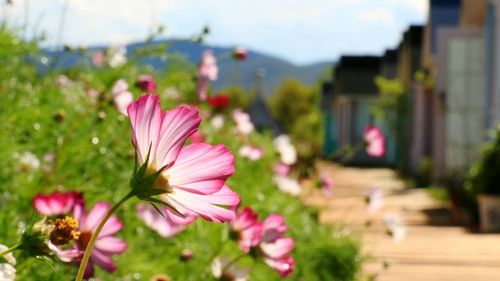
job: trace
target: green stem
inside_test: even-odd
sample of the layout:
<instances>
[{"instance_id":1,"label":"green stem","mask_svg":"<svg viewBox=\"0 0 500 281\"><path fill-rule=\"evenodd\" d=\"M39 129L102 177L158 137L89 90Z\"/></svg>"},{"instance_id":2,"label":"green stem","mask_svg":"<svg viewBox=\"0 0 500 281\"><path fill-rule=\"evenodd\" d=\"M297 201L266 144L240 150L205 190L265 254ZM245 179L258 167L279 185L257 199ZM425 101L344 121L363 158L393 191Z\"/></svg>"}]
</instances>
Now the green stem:
<instances>
[{"instance_id":1,"label":"green stem","mask_svg":"<svg viewBox=\"0 0 500 281\"><path fill-rule=\"evenodd\" d=\"M9 248L2 252L0 252L0 258L1 258L9 253L10 253L18 249L21 245L21 243L19 243Z\"/></svg>"},{"instance_id":2,"label":"green stem","mask_svg":"<svg viewBox=\"0 0 500 281\"><path fill-rule=\"evenodd\" d=\"M241 259L245 257L245 256L246 255L242 254L238 256L226 264L227 265L223 268L222 272L224 272L230 268L230 267L236 263Z\"/></svg>"},{"instance_id":3,"label":"green stem","mask_svg":"<svg viewBox=\"0 0 500 281\"><path fill-rule=\"evenodd\" d=\"M135 196L134 192L131 192L128 194L114 205L112 207L106 214L105 216L93 233L87 246L85 250L84 255L80 264L78 272L75 281L82 281L85 269L87 265L91 253L95 243L99 235L105 224L118 208L125 202L129 199Z\"/></svg>"}]
</instances>

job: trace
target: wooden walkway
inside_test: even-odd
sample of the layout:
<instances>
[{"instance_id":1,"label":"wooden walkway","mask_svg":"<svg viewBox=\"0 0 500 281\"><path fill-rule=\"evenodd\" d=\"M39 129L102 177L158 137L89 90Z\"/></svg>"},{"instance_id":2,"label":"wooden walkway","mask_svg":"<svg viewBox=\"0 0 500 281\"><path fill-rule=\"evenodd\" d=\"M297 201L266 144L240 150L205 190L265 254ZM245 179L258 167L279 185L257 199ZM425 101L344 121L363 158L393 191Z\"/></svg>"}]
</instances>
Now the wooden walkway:
<instances>
[{"instance_id":1,"label":"wooden walkway","mask_svg":"<svg viewBox=\"0 0 500 281\"><path fill-rule=\"evenodd\" d=\"M394 172L388 169L365 169L340 167L325 163L319 163L319 169L333 178L335 185L334 192L331 198L326 198L316 190L306 191L302 200L308 205L321 207L320 222L344 226L349 230L362 233L363 251L366 256L370 257L364 266L363 273L367 280L369 276L377 276L371 280L384 281L476 281L500 281L500 234L475 234L462 227L452 225L448 212L436 202L422 189L407 190ZM407 229L407 235L402 241L396 242L387 234L383 218L385 213L394 213L400 216ZM367 212L364 194L375 186L381 188L384 194L384 206L378 213L371 215Z\"/></svg>"}]
</instances>

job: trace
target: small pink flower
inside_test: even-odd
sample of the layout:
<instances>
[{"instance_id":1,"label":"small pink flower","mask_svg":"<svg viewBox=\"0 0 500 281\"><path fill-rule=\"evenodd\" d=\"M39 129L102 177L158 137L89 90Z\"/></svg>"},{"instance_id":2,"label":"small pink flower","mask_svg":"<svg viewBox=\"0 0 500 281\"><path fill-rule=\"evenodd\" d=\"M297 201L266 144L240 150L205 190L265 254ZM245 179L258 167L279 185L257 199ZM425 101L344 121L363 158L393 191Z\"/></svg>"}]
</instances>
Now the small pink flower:
<instances>
[{"instance_id":1,"label":"small pink flower","mask_svg":"<svg viewBox=\"0 0 500 281\"><path fill-rule=\"evenodd\" d=\"M254 131L254 126L252 122L249 114L245 112L238 108L234 110L233 109L232 115L233 119L236 123L238 132L242 135L247 135L252 132Z\"/></svg>"},{"instance_id":2,"label":"small pink flower","mask_svg":"<svg viewBox=\"0 0 500 281\"><path fill-rule=\"evenodd\" d=\"M142 75L140 76L139 77L137 83L136 81L136 86L148 93L151 93L156 91L157 90L157 86L155 82L153 77L150 75Z\"/></svg>"},{"instance_id":3,"label":"small pink flower","mask_svg":"<svg viewBox=\"0 0 500 281\"><path fill-rule=\"evenodd\" d=\"M82 200L82 193L78 192L71 191L64 193L56 192L49 194L45 195L41 194L37 194L32 201L33 205L38 212L44 215L49 216L59 216L64 215L70 213L73 209L76 203Z\"/></svg>"},{"instance_id":4,"label":"small pink flower","mask_svg":"<svg viewBox=\"0 0 500 281\"><path fill-rule=\"evenodd\" d=\"M282 162L278 162L278 163L274 165L273 169L274 173L278 175L279 176L288 176L291 170L291 166L289 165L283 164Z\"/></svg>"},{"instance_id":5,"label":"small pink flower","mask_svg":"<svg viewBox=\"0 0 500 281\"><path fill-rule=\"evenodd\" d=\"M218 68L216 59L211 50L207 50L202 53L202 57L198 69L198 74L197 83L198 81L197 89L200 100L203 101L207 100L208 94L209 81L213 81L217 79L218 73Z\"/></svg>"},{"instance_id":6,"label":"small pink flower","mask_svg":"<svg viewBox=\"0 0 500 281\"><path fill-rule=\"evenodd\" d=\"M332 195L334 186L333 179L322 173L319 178L320 183L321 185L321 189L324 195L328 197Z\"/></svg>"},{"instance_id":7,"label":"small pink flower","mask_svg":"<svg viewBox=\"0 0 500 281\"><path fill-rule=\"evenodd\" d=\"M97 67L100 68L103 66L106 58L105 53L102 51L98 51L92 55L92 64Z\"/></svg>"},{"instance_id":8,"label":"small pink flower","mask_svg":"<svg viewBox=\"0 0 500 281\"><path fill-rule=\"evenodd\" d=\"M197 130L201 121L197 110L186 106L180 106L174 109L163 112L160 103L159 96L148 94L143 96L129 106L128 111L132 128L132 141L135 147L139 164L143 165L146 161L149 151L148 172L151 174L164 168L154 184L154 188L166 190L159 196L173 214L173 220L182 220L190 216L199 216L209 221L220 222L231 221L235 216L235 211L218 205L234 206L239 203L239 196L224 184L226 179L234 173L234 158L231 152L223 145L210 145L202 143L197 143L182 147L187 138Z\"/></svg>"},{"instance_id":9,"label":"small pink flower","mask_svg":"<svg viewBox=\"0 0 500 281\"><path fill-rule=\"evenodd\" d=\"M86 278L92 277L94 273L93 265L96 264L100 267L109 272L113 272L116 270L116 266L111 257L114 255L124 253L128 247L126 242L114 236L114 234L123 228L123 224L117 216L112 216L105 224L96 241L86 268L84 276ZM98 202L90 212L86 214L83 204L77 204L74 213L75 218L78 220L79 224L80 237L74 247L81 252L81 259L93 233L111 207L109 203Z\"/></svg>"},{"instance_id":10,"label":"small pink flower","mask_svg":"<svg viewBox=\"0 0 500 281\"><path fill-rule=\"evenodd\" d=\"M274 214L269 216L263 223L263 230L261 240L259 247L263 255L264 262L277 271L283 277L289 276L293 272L295 265L294 259L290 255L295 245L294 240L289 237L283 237L283 235L288 229L282 216Z\"/></svg>"},{"instance_id":11,"label":"small pink flower","mask_svg":"<svg viewBox=\"0 0 500 281\"><path fill-rule=\"evenodd\" d=\"M149 227L158 233L161 237L165 238L169 238L184 230L188 224L180 224L173 221L170 217L171 213L164 207L159 207L160 211L162 211L161 215L156 209L149 205L144 203L140 203L136 207L137 214L142 221ZM191 222L196 218L190 216L186 223Z\"/></svg>"},{"instance_id":12,"label":"small pink flower","mask_svg":"<svg viewBox=\"0 0 500 281\"><path fill-rule=\"evenodd\" d=\"M364 140L366 144L366 151L369 156L376 157L383 157L385 154L385 139L382 130L379 128L370 125L365 128L364 136Z\"/></svg>"},{"instance_id":13,"label":"small pink flower","mask_svg":"<svg viewBox=\"0 0 500 281\"><path fill-rule=\"evenodd\" d=\"M205 138L202 133L198 130L189 137L189 139L191 142L192 143L201 143L205 142Z\"/></svg>"},{"instance_id":14,"label":"small pink flower","mask_svg":"<svg viewBox=\"0 0 500 281\"><path fill-rule=\"evenodd\" d=\"M240 148L238 153L239 153L240 156L247 158L253 161L259 160L259 159L263 157L264 153L264 151L263 149L259 147L255 147L250 145L245 145Z\"/></svg>"},{"instance_id":15,"label":"small pink flower","mask_svg":"<svg viewBox=\"0 0 500 281\"><path fill-rule=\"evenodd\" d=\"M125 80L121 79L120 79L115 82L115 83L111 91L113 97L113 101L115 106L120 113L126 116L127 116L127 109L129 105L133 102L133 95L128 90L128 84Z\"/></svg>"},{"instance_id":16,"label":"small pink flower","mask_svg":"<svg viewBox=\"0 0 500 281\"><path fill-rule=\"evenodd\" d=\"M239 213L236 217L231 223L231 228L233 232L236 236L235 238L240 248L244 253L249 253L251 247L256 247L259 243L262 231L262 223L257 220L258 214L250 208L248 207Z\"/></svg>"}]
</instances>

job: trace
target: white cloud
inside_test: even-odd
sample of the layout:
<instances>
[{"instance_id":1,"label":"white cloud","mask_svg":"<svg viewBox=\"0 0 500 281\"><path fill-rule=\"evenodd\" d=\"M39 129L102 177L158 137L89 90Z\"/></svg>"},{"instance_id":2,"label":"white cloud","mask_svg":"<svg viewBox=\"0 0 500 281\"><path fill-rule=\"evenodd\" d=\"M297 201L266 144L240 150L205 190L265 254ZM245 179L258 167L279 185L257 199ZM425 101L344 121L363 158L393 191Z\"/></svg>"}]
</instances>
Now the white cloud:
<instances>
[{"instance_id":1,"label":"white cloud","mask_svg":"<svg viewBox=\"0 0 500 281\"><path fill-rule=\"evenodd\" d=\"M390 9L386 8L387 9L379 8L374 8L376 9L365 10L358 13L355 17L358 20L364 23L373 23L394 24L395 22L395 17L393 13Z\"/></svg>"},{"instance_id":2,"label":"white cloud","mask_svg":"<svg viewBox=\"0 0 500 281\"><path fill-rule=\"evenodd\" d=\"M344 53L377 53L389 46L395 45L401 36L400 31L405 29L408 24L424 22L426 16L428 0L271 0L141 0L68 0L69 7L62 39L67 43L91 45L98 43L114 44L143 39L154 25L163 24L167 27L167 36L186 37L199 32L204 25L209 24L212 32L207 39L209 43L227 45L239 44L298 62L309 62L328 58L333 59ZM63 0L31 0L31 24L41 30L46 30L49 36L48 45L55 42ZM15 3L14 17L17 24L22 24L25 0ZM40 24L34 24L42 14Z\"/></svg>"}]
</instances>

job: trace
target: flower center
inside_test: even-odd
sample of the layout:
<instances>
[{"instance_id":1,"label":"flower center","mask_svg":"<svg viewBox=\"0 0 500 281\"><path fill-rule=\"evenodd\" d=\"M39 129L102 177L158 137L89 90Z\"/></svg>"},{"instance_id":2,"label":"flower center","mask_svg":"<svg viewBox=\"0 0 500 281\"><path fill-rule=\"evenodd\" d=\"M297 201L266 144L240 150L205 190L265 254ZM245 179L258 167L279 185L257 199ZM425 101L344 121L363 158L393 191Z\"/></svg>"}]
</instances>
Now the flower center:
<instances>
[{"instance_id":1,"label":"flower center","mask_svg":"<svg viewBox=\"0 0 500 281\"><path fill-rule=\"evenodd\" d=\"M50 237L51 242L56 245L63 245L68 243L73 240L77 240L81 234L78 230L78 221L72 217L67 216L62 219L57 219L54 225L54 230L51 232Z\"/></svg>"},{"instance_id":2,"label":"flower center","mask_svg":"<svg viewBox=\"0 0 500 281\"><path fill-rule=\"evenodd\" d=\"M163 189L167 190L167 192L171 192L172 190L168 182L168 175L167 177L164 173L160 173L157 177L153 185L154 188ZM146 172L146 176L152 175L158 171L155 164L153 163L151 164L149 164Z\"/></svg>"},{"instance_id":3,"label":"flower center","mask_svg":"<svg viewBox=\"0 0 500 281\"><path fill-rule=\"evenodd\" d=\"M83 231L85 232L81 232L78 240L78 244L84 249L86 249L92 236L92 232L90 231Z\"/></svg>"}]
</instances>

